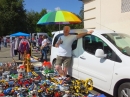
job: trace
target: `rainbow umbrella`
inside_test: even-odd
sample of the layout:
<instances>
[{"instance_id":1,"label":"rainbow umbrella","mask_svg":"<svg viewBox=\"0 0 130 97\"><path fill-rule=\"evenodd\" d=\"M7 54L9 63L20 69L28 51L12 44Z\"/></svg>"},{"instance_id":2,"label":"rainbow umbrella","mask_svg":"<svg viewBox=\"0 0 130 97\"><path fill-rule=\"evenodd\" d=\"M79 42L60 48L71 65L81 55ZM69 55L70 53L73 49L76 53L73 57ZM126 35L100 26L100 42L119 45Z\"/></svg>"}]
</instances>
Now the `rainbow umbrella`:
<instances>
[{"instance_id":1,"label":"rainbow umbrella","mask_svg":"<svg viewBox=\"0 0 130 97\"><path fill-rule=\"evenodd\" d=\"M44 15L44 16L36 23L41 25L48 24L70 24L77 23L81 23L81 20L74 14L68 11L59 10L57 11L50 12Z\"/></svg>"}]
</instances>

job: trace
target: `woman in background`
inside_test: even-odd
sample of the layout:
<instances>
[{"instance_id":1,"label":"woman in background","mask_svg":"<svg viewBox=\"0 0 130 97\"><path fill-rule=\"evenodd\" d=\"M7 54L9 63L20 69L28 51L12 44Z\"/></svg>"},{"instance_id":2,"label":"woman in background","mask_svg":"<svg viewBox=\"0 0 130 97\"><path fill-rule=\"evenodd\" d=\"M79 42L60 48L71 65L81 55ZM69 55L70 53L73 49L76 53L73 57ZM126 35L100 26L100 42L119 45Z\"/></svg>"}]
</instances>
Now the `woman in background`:
<instances>
[{"instance_id":1,"label":"woman in background","mask_svg":"<svg viewBox=\"0 0 130 97\"><path fill-rule=\"evenodd\" d=\"M23 37L20 41L19 46L18 50L19 49L22 59L23 61L23 57L24 53L29 54L30 52L30 44L28 40L23 36Z\"/></svg>"},{"instance_id":2,"label":"woman in background","mask_svg":"<svg viewBox=\"0 0 130 97\"><path fill-rule=\"evenodd\" d=\"M45 35L44 34L41 47L42 55L41 57L41 61L47 61L47 36ZM43 58L44 56L44 60Z\"/></svg>"},{"instance_id":3,"label":"woman in background","mask_svg":"<svg viewBox=\"0 0 130 97\"><path fill-rule=\"evenodd\" d=\"M11 58L12 57L16 56L14 54L15 42L15 38L12 38L12 40L10 40L10 48L11 52L10 50L11 54Z\"/></svg>"}]
</instances>

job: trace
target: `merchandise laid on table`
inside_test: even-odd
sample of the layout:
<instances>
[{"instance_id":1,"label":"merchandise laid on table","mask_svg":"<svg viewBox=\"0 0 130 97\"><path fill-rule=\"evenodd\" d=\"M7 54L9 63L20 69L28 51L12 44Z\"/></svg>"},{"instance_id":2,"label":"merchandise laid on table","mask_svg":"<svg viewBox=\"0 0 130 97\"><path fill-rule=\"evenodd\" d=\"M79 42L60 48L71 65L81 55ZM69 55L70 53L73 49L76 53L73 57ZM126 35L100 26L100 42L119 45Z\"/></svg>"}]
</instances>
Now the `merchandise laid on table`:
<instances>
[{"instance_id":1,"label":"merchandise laid on table","mask_svg":"<svg viewBox=\"0 0 130 97\"><path fill-rule=\"evenodd\" d=\"M11 63L0 64L0 75L1 73L0 80L0 97L41 97L106 97L106 96L102 94L96 95L91 94L89 91L93 90L93 83L92 79L80 80L75 79L68 76L64 79L61 77L53 67L50 62L43 61L45 62L38 62L38 60L34 57L32 57L28 54L24 53L24 59L22 63L20 64L14 61L15 62Z\"/></svg>"}]
</instances>

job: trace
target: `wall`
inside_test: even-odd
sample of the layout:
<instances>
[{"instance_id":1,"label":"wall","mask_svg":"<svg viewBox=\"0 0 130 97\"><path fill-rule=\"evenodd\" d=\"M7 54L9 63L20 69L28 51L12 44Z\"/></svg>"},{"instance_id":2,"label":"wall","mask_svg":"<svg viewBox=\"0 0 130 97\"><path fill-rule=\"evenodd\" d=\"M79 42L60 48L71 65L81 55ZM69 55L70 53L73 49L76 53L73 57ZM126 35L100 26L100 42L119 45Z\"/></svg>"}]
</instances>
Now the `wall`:
<instances>
[{"instance_id":1,"label":"wall","mask_svg":"<svg viewBox=\"0 0 130 97\"><path fill-rule=\"evenodd\" d=\"M88 28L105 29L111 29L116 31L130 34L130 11L126 12L122 12L121 7L121 1L123 0L83 0L84 4L84 28ZM129 1L128 3L130 3Z\"/></svg>"}]
</instances>

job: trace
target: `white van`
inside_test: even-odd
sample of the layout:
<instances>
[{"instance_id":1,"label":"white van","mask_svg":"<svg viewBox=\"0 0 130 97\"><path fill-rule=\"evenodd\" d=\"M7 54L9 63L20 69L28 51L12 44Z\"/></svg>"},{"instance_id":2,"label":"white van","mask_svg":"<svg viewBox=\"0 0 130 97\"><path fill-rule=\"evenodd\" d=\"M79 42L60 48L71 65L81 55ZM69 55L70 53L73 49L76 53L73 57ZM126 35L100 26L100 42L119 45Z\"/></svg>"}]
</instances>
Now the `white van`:
<instances>
[{"instance_id":1,"label":"white van","mask_svg":"<svg viewBox=\"0 0 130 97\"><path fill-rule=\"evenodd\" d=\"M47 33L41 32L37 32L39 33L32 33L32 37L35 37L37 40L40 36L45 35L46 35L50 43L52 42L52 38L50 37L49 36ZM36 45L38 46L38 41Z\"/></svg>"},{"instance_id":2,"label":"white van","mask_svg":"<svg viewBox=\"0 0 130 97\"><path fill-rule=\"evenodd\" d=\"M43 35L47 35L45 36L49 37L47 33L41 32L37 32L39 33L32 33L32 37L34 37L35 36L38 40L39 36Z\"/></svg>"},{"instance_id":3,"label":"white van","mask_svg":"<svg viewBox=\"0 0 130 97\"><path fill-rule=\"evenodd\" d=\"M112 31L94 30L95 31L91 34L93 35L87 35L73 42L72 49L73 50L72 57L72 62L68 72L68 74L75 78L85 80L88 78L92 78L94 84L94 88L95 87L115 97L130 97L130 50L130 36L123 33L120 33ZM54 46L60 36L63 35L63 31L59 31L55 33L55 34L52 41L51 58L51 62L54 66L55 65L58 49L55 47ZM86 30L84 29L73 29L75 30L71 30L70 33L72 35L76 35L80 33L86 32Z\"/></svg>"}]
</instances>

